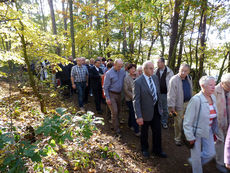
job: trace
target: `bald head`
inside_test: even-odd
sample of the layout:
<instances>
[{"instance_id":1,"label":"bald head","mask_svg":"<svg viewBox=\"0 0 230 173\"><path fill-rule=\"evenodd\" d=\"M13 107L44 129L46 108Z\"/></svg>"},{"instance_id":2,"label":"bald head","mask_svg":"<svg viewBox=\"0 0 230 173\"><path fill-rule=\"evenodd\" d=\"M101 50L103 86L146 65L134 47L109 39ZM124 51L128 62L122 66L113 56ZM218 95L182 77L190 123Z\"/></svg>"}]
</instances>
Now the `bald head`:
<instances>
[{"instance_id":1,"label":"bald head","mask_svg":"<svg viewBox=\"0 0 230 173\"><path fill-rule=\"evenodd\" d=\"M116 59L114 62L114 69L118 71L123 67L123 61L120 59Z\"/></svg>"}]
</instances>

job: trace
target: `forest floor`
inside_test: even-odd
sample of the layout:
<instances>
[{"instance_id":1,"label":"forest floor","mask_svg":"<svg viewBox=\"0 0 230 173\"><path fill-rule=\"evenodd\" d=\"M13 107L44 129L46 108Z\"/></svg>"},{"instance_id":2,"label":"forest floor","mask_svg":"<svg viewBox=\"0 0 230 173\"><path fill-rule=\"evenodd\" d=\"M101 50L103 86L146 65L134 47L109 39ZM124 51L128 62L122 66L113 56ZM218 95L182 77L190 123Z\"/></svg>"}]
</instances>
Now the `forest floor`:
<instances>
[{"instance_id":1,"label":"forest floor","mask_svg":"<svg viewBox=\"0 0 230 173\"><path fill-rule=\"evenodd\" d=\"M77 169L68 167L65 158L63 161L62 151L54 155L48 156L42 160L45 167L49 168L47 172L65 172L60 170L59 167L63 166L63 170L68 169L69 172L88 172L92 173L96 172L101 173L106 172L123 173L121 172L134 173L142 173L146 172L159 173L188 173L192 172L191 167L188 163L187 160L190 154L188 149L184 146L179 147L174 144L173 120L170 118L169 129L162 129L162 144L164 152L168 155L168 158L151 157L147 159L143 157L140 151L140 139L134 135L134 132L129 129L127 124L128 114L126 107L123 107L122 116L126 123L122 124L121 123L122 137L117 139L111 131L111 125L107 120L106 115L99 115L95 114L95 116L100 116L104 118L105 125L97 125L98 131L82 146L78 146L80 149L92 154L101 147L108 146L108 152L113 154L108 157L103 157L96 155L91 155L92 162L85 168ZM41 123L41 118L39 110L39 104L36 98L32 94L32 90L27 87L23 89L19 89L15 83L9 83L5 80L0 80L0 111L1 115L0 122L0 126L7 126L9 123L9 117L3 110L13 102L18 101L20 105L20 114L13 118L13 123L21 132L22 135L25 131L25 127L29 125L36 127ZM72 97L67 98L60 95L56 95L54 94L51 96L50 92L43 93L47 101L47 111L53 110L58 107L66 107L68 110L76 108L76 94ZM204 166L204 173L214 173L218 172L215 166L215 162L214 160ZM93 98L89 96L89 103L85 106L88 112L89 111L95 112L95 108ZM34 172L30 164L28 162L29 172ZM12 87L11 97L9 94L9 85L13 86ZM67 151L69 146L74 144L69 143L66 149ZM103 105L103 109L105 113L105 105Z\"/></svg>"}]
</instances>

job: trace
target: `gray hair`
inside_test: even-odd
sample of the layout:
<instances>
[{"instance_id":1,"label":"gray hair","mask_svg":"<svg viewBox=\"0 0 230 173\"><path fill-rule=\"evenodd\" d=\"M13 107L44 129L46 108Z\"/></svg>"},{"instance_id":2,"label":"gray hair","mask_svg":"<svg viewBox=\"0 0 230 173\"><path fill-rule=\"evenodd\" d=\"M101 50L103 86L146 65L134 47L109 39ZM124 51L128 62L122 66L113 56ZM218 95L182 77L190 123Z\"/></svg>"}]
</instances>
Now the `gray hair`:
<instances>
[{"instance_id":1,"label":"gray hair","mask_svg":"<svg viewBox=\"0 0 230 173\"><path fill-rule=\"evenodd\" d=\"M224 83L230 83L230 73L226 73L228 74L224 74L221 78L221 82Z\"/></svg>"},{"instance_id":2,"label":"gray hair","mask_svg":"<svg viewBox=\"0 0 230 173\"><path fill-rule=\"evenodd\" d=\"M147 69L148 64L152 63L153 62L149 60L145 62L144 62L142 66L144 70L146 67Z\"/></svg>"},{"instance_id":3,"label":"gray hair","mask_svg":"<svg viewBox=\"0 0 230 173\"><path fill-rule=\"evenodd\" d=\"M123 60L121 59L116 59L114 62L114 64L121 63L123 64Z\"/></svg>"},{"instance_id":4,"label":"gray hair","mask_svg":"<svg viewBox=\"0 0 230 173\"><path fill-rule=\"evenodd\" d=\"M200 86L205 85L207 85L210 80L214 80L215 82L215 78L212 76L202 76L199 81Z\"/></svg>"},{"instance_id":5,"label":"gray hair","mask_svg":"<svg viewBox=\"0 0 230 173\"><path fill-rule=\"evenodd\" d=\"M184 67L185 67L189 68L190 71L190 66L191 65L189 65L185 63L184 63L180 65L180 69Z\"/></svg>"}]
</instances>

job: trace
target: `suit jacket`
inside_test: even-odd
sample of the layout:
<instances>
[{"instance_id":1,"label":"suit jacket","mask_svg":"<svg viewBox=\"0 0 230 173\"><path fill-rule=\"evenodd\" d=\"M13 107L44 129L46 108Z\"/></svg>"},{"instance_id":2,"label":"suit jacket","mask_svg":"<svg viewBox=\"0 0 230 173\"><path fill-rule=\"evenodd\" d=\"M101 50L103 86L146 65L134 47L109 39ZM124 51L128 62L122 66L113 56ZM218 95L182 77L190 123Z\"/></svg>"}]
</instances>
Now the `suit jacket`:
<instances>
[{"instance_id":1,"label":"suit jacket","mask_svg":"<svg viewBox=\"0 0 230 173\"><path fill-rule=\"evenodd\" d=\"M100 74L102 75L103 73L102 69L100 67L98 72L96 68L94 67L96 66L94 66L90 68L90 79L91 85L93 89L102 88L101 81L102 80Z\"/></svg>"},{"instance_id":2,"label":"suit jacket","mask_svg":"<svg viewBox=\"0 0 230 173\"><path fill-rule=\"evenodd\" d=\"M163 113L162 112L162 106L160 98L159 100L160 90L158 78L156 75L153 75L152 78L156 87L157 93L158 102L154 105L153 98L152 94L144 76L145 75L142 75L134 81L134 85L133 92L134 96L133 97L133 104L136 118L143 118L145 122L146 121L151 121L153 118L153 116L160 116L158 115L154 115L154 109L155 105L157 105L159 114Z\"/></svg>"}]
</instances>

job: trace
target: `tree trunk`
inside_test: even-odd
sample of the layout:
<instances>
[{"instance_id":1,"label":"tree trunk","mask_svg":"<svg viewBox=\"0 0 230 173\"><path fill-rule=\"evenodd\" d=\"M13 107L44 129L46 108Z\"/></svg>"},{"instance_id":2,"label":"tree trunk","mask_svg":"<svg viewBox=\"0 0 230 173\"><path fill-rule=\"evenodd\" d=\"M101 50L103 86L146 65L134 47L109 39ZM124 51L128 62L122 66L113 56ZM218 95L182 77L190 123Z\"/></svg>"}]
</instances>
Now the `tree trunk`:
<instances>
[{"instance_id":1,"label":"tree trunk","mask_svg":"<svg viewBox=\"0 0 230 173\"><path fill-rule=\"evenodd\" d=\"M101 28L100 23L99 8L99 0L96 0L96 10L97 8L96 13L96 20L97 26L96 27L97 31L100 31ZM102 46L101 41L102 41L101 38L101 32L99 36L98 35L99 39L98 45L99 47L99 55L102 56L103 54Z\"/></svg>"},{"instance_id":2,"label":"tree trunk","mask_svg":"<svg viewBox=\"0 0 230 173\"><path fill-rule=\"evenodd\" d=\"M74 31L73 16L73 1L72 0L68 0L69 2L69 6L70 20L70 30L71 36L72 50L72 56L74 60L76 58L75 51L75 44Z\"/></svg>"},{"instance_id":3,"label":"tree trunk","mask_svg":"<svg viewBox=\"0 0 230 173\"><path fill-rule=\"evenodd\" d=\"M151 44L149 49L148 54L147 60L151 60L150 59L152 48L154 44L158 37L158 34L154 39L154 35L152 33L151 40Z\"/></svg>"},{"instance_id":4,"label":"tree trunk","mask_svg":"<svg viewBox=\"0 0 230 173\"><path fill-rule=\"evenodd\" d=\"M27 49L25 39L23 33L21 35L19 33L19 37L20 36L23 50L23 54L24 58L28 71L30 83L34 93L38 99L40 103L41 111L42 113L46 113L45 102L41 94L40 94L34 78L34 74L33 76L30 66L30 64L29 59L27 53ZM20 20L20 23L22 27L22 31L24 31L24 26L22 22Z\"/></svg>"},{"instance_id":5,"label":"tree trunk","mask_svg":"<svg viewBox=\"0 0 230 173\"><path fill-rule=\"evenodd\" d=\"M141 50L141 46L142 34L143 26L142 28L143 24L141 20L140 22L140 27L139 36L139 40L138 53L138 59L139 61Z\"/></svg>"},{"instance_id":6,"label":"tree trunk","mask_svg":"<svg viewBox=\"0 0 230 173\"><path fill-rule=\"evenodd\" d=\"M224 60L223 60L221 68L220 67L218 78L216 83L219 83L223 74L224 70L225 70L224 67L226 61L228 57L228 55L230 59L230 55L229 51L228 51L224 58ZM228 65L228 70L229 70L229 66ZM229 63L230 63L230 61L228 62ZM229 65L230 65L230 64L227 64ZM230 71L228 71L228 72L229 72Z\"/></svg>"},{"instance_id":7,"label":"tree trunk","mask_svg":"<svg viewBox=\"0 0 230 173\"><path fill-rule=\"evenodd\" d=\"M175 66L176 58L177 46L179 42L181 36L184 32L184 29L186 21L189 11L190 6L187 6L186 10L185 11L181 26L178 34L177 35L176 42L174 46L173 53L173 55L174 59L173 57L170 64L172 68L172 70L176 71L174 70L176 70ZM182 49L181 50L182 52Z\"/></svg>"},{"instance_id":8,"label":"tree trunk","mask_svg":"<svg viewBox=\"0 0 230 173\"><path fill-rule=\"evenodd\" d=\"M105 0L105 17L104 15L105 21L106 35L106 49L109 45L109 35L108 20L108 0ZM108 52L107 55L108 59L110 56L110 52Z\"/></svg>"},{"instance_id":9,"label":"tree trunk","mask_svg":"<svg viewBox=\"0 0 230 173\"><path fill-rule=\"evenodd\" d=\"M44 14L43 9L43 5L42 0L40 0L40 4L42 17L43 26L43 30L46 31L46 26Z\"/></svg>"},{"instance_id":10,"label":"tree trunk","mask_svg":"<svg viewBox=\"0 0 230 173\"><path fill-rule=\"evenodd\" d=\"M168 64L171 69L174 69L173 63L175 62L175 58L176 58L174 54L173 56L174 47L178 46L176 45L176 41L178 33L178 25L180 10L180 5L182 4L182 0L175 0L174 11L174 15L172 20L172 24L171 28L172 28L170 39L169 53L168 58Z\"/></svg>"},{"instance_id":11,"label":"tree trunk","mask_svg":"<svg viewBox=\"0 0 230 173\"><path fill-rule=\"evenodd\" d=\"M133 23L131 23L133 22L129 23L129 47L130 57L132 60L132 57L134 53L134 38L133 27Z\"/></svg>"},{"instance_id":12,"label":"tree trunk","mask_svg":"<svg viewBox=\"0 0 230 173\"><path fill-rule=\"evenodd\" d=\"M126 26L125 15L123 15L122 24L123 22L123 47L122 51L124 56L126 57L127 55L127 47L126 32Z\"/></svg>"},{"instance_id":13,"label":"tree trunk","mask_svg":"<svg viewBox=\"0 0 230 173\"><path fill-rule=\"evenodd\" d=\"M189 45L189 54L190 60L189 65L192 66L192 59L193 61L192 54L193 54L192 51L192 39L194 31L195 24L196 20L196 10L194 10L194 15L193 19L194 17L193 22L192 31L190 36Z\"/></svg>"},{"instance_id":14,"label":"tree trunk","mask_svg":"<svg viewBox=\"0 0 230 173\"><path fill-rule=\"evenodd\" d=\"M184 41L184 34L182 34L180 41L179 51L177 65L175 72L177 73L179 70L181 64L182 58L183 47Z\"/></svg>"},{"instance_id":15,"label":"tree trunk","mask_svg":"<svg viewBox=\"0 0 230 173\"><path fill-rule=\"evenodd\" d=\"M56 23L54 11L53 4L53 0L48 0L49 5L50 9L51 18L52 24L52 30L54 35L57 35L57 32ZM56 54L59 55L61 54L60 50L61 51L59 44L56 49Z\"/></svg>"}]
</instances>

